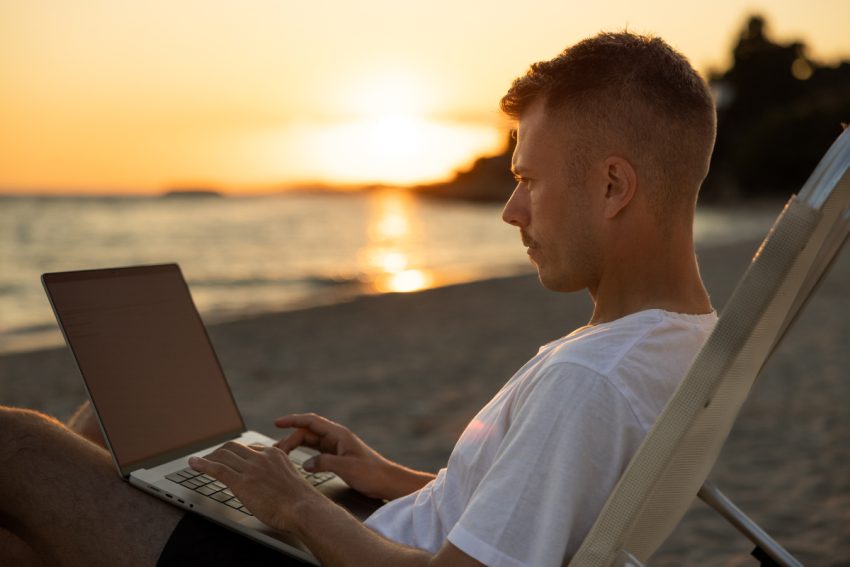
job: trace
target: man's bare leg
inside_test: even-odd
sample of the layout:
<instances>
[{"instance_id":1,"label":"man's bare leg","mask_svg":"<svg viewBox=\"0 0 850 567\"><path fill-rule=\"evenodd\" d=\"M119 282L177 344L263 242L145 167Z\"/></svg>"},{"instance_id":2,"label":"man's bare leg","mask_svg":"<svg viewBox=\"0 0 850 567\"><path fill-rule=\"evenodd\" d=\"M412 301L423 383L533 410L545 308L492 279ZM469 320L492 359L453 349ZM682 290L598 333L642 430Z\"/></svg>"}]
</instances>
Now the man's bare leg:
<instances>
[{"instance_id":1,"label":"man's bare leg","mask_svg":"<svg viewBox=\"0 0 850 567\"><path fill-rule=\"evenodd\" d=\"M20 567L46 567L46 565L30 546L14 534L0 527L0 561L5 565L12 565Z\"/></svg>"},{"instance_id":2,"label":"man's bare leg","mask_svg":"<svg viewBox=\"0 0 850 567\"><path fill-rule=\"evenodd\" d=\"M80 406L77 409L66 424L68 428L90 441L106 449L107 447L98 422L93 410L91 403L87 400Z\"/></svg>"},{"instance_id":3,"label":"man's bare leg","mask_svg":"<svg viewBox=\"0 0 850 567\"><path fill-rule=\"evenodd\" d=\"M144 494L118 478L110 456L105 450L82 438L54 419L34 411L0 407L0 536L10 532L37 554L46 565L155 565L161 551L183 514L180 510ZM8 564L5 550L0 545L0 564ZM12 551L24 553L27 547L18 545Z\"/></svg>"}]
</instances>

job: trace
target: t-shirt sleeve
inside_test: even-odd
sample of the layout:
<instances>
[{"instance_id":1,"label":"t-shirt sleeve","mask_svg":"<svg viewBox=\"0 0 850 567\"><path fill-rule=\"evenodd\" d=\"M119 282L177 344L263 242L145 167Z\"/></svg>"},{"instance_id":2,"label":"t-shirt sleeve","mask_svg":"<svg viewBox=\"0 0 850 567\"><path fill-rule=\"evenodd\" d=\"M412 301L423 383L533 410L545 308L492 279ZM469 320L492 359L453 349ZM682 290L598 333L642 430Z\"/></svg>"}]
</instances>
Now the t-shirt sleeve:
<instances>
[{"instance_id":1,"label":"t-shirt sleeve","mask_svg":"<svg viewBox=\"0 0 850 567\"><path fill-rule=\"evenodd\" d=\"M569 363L559 363L541 372L528 392L512 409L511 425L497 452L493 465L483 477L459 520L448 535L449 542L487 566L561 565L567 553L571 556L579 546L644 435L626 399L601 375L585 367Z\"/></svg>"}]
</instances>

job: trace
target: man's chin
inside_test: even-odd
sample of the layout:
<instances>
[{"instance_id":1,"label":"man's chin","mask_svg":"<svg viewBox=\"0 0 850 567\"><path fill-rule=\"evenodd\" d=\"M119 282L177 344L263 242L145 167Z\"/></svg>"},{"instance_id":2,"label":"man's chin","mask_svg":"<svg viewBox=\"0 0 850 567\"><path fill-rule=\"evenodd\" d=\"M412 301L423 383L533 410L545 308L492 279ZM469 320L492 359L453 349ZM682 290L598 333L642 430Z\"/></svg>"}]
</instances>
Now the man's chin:
<instances>
[{"instance_id":1,"label":"man's chin","mask_svg":"<svg viewBox=\"0 0 850 567\"><path fill-rule=\"evenodd\" d=\"M584 286L578 285L566 278L562 277L558 277L541 270L539 266L537 266L538 272L538 278L542 286L551 291L556 292L562 292L566 293L578 291L585 289Z\"/></svg>"}]
</instances>

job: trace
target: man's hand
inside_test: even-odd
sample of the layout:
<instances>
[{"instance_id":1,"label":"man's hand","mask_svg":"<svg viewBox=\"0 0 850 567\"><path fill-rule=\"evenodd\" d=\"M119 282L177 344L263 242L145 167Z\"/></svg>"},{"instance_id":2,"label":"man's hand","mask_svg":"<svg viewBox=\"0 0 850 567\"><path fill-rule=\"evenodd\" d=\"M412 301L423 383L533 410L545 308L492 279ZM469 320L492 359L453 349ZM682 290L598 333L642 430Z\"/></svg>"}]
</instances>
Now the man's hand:
<instances>
[{"instance_id":1,"label":"man's hand","mask_svg":"<svg viewBox=\"0 0 850 567\"><path fill-rule=\"evenodd\" d=\"M311 487L293 467L283 448L291 449L301 444L340 451L318 455L319 462L330 455L333 465L343 464L341 470L354 471L355 479L365 471L374 470L377 475L389 474L388 478L421 479L429 475L407 470L384 459L345 428L315 415L285 417L278 420L282 427L298 427L297 431L274 447L253 446L249 447L230 441L203 458L191 457L188 462L195 470L209 475L228 485L235 495L258 519L274 529L293 531L325 565L364 565L381 564L416 567L449 565L453 567L482 567L481 563L470 557L447 541L435 557L422 550L404 546L386 539L366 527L358 520ZM386 474L381 462L389 465Z\"/></svg>"},{"instance_id":2,"label":"man's hand","mask_svg":"<svg viewBox=\"0 0 850 567\"><path fill-rule=\"evenodd\" d=\"M286 453L301 445L319 450L320 454L305 463L303 468L311 472L333 472L342 478L349 486L370 497L391 500L418 490L434 477L430 474L410 470L386 459L371 448L347 428L315 414L296 414L283 417L275 421L276 427L297 429L290 435L274 445Z\"/></svg>"},{"instance_id":3,"label":"man's hand","mask_svg":"<svg viewBox=\"0 0 850 567\"><path fill-rule=\"evenodd\" d=\"M294 504L303 502L312 497L323 498L293 467L287 455L277 447L247 446L231 441L202 458L194 457L189 459L189 464L196 470L215 478L228 486L239 500L260 520L269 526L279 530L289 529L292 525L292 517Z\"/></svg>"}]
</instances>

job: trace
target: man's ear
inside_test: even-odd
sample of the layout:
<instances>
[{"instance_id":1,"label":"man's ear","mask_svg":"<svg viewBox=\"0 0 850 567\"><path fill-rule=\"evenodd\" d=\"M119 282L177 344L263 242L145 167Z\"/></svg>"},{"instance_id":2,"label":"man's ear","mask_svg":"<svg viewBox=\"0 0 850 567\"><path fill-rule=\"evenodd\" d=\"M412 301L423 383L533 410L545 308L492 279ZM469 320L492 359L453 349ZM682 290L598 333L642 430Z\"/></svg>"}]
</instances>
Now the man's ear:
<instances>
[{"instance_id":1,"label":"man's ear","mask_svg":"<svg viewBox=\"0 0 850 567\"><path fill-rule=\"evenodd\" d=\"M607 184L604 200L604 216L609 220L621 213L634 197L637 187L637 178L635 170L629 161L619 156L610 156L604 160L605 180Z\"/></svg>"}]
</instances>

